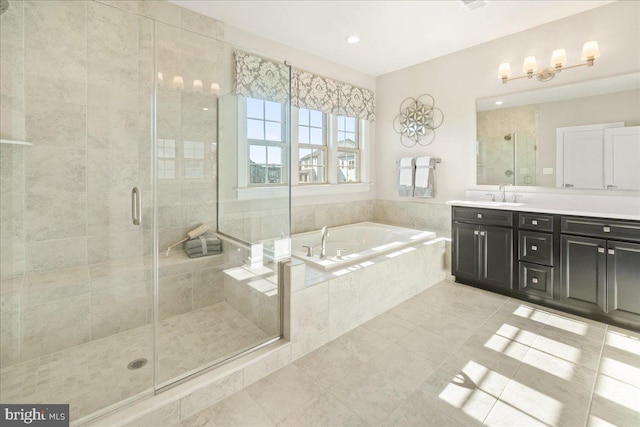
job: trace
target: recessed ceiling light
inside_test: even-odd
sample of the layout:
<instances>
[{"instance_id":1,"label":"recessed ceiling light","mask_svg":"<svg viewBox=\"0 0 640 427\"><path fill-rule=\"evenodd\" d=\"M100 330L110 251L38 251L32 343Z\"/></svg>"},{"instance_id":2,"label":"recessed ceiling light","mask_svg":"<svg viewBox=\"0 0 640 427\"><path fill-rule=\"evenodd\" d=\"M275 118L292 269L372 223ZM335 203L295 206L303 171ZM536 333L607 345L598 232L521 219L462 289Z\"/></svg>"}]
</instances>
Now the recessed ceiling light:
<instances>
[{"instance_id":1,"label":"recessed ceiling light","mask_svg":"<svg viewBox=\"0 0 640 427\"><path fill-rule=\"evenodd\" d=\"M207 107L203 107L202 109L203 111L207 111L210 109Z\"/></svg>"},{"instance_id":2,"label":"recessed ceiling light","mask_svg":"<svg viewBox=\"0 0 640 427\"><path fill-rule=\"evenodd\" d=\"M495 105L502 105L503 103L503 101L497 101L496 100Z\"/></svg>"},{"instance_id":3,"label":"recessed ceiling light","mask_svg":"<svg viewBox=\"0 0 640 427\"><path fill-rule=\"evenodd\" d=\"M355 35L352 35L346 38L347 42L353 44L357 43L360 41L359 36Z\"/></svg>"}]
</instances>

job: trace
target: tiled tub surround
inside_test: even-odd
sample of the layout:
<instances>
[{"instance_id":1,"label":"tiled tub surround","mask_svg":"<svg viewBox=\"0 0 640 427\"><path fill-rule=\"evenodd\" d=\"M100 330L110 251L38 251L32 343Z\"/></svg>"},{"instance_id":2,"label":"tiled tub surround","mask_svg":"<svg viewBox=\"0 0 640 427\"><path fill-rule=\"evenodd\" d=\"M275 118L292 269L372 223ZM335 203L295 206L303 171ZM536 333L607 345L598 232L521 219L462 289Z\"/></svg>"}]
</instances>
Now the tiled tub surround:
<instances>
[{"instance_id":1,"label":"tiled tub surround","mask_svg":"<svg viewBox=\"0 0 640 427\"><path fill-rule=\"evenodd\" d=\"M290 300L285 300L285 314L290 306L290 331L285 331L285 335L289 334L292 346L292 356L293 360L332 340L444 279L448 274L446 267L446 248L445 239L437 238L414 245L397 252L371 258L335 271L321 271L313 269L298 261L292 262L291 273L291 289Z\"/></svg>"}]
</instances>

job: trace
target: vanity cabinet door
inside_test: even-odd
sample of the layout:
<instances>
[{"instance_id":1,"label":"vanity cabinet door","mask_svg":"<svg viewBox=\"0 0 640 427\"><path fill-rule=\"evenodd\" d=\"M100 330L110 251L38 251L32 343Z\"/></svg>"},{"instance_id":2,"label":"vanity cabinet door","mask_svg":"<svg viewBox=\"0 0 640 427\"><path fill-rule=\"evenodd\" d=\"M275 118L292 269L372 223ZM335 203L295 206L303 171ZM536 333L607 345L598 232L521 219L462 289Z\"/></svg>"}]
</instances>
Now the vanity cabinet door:
<instances>
[{"instance_id":1,"label":"vanity cabinet door","mask_svg":"<svg viewBox=\"0 0 640 427\"><path fill-rule=\"evenodd\" d=\"M481 258L480 269L480 281L486 284L508 290L512 289L513 265L513 230L510 228L490 226L482 226L480 233Z\"/></svg>"},{"instance_id":2,"label":"vanity cabinet door","mask_svg":"<svg viewBox=\"0 0 640 427\"><path fill-rule=\"evenodd\" d=\"M567 235L561 235L561 258L562 278L561 299L566 303L592 309L601 313L606 311L606 271L607 265L606 240Z\"/></svg>"},{"instance_id":3,"label":"vanity cabinet door","mask_svg":"<svg viewBox=\"0 0 640 427\"><path fill-rule=\"evenodd\" d=\"M607 306L609 314L631 314L640 315L640 244L614 241L608 241L607 250Z\"/></svg>"},{"instance_id":4,"label":"vanity cabinet door","mask_svg":"<svg viewBox=\"0 0 640 427\"><path fill-rule=\"evenodd\" d=\"M479 247L479 236L480 226L454 221L452 229L453 240L452 243L452 274L458 277L473 279L477 279L478 275L478 269L479 257L478 253Z\"/></svg>"}]
</instances>

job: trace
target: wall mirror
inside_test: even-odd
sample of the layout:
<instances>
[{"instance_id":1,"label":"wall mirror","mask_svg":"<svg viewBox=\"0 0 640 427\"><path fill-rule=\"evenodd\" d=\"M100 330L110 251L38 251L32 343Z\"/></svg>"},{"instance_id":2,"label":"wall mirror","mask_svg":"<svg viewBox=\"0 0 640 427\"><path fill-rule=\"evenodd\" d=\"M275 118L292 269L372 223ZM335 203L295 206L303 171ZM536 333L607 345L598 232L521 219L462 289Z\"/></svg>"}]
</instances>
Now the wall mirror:
<instances>
[{"instance_id":1,"label":"wall mirror","mask_svg":"<svg viewBox=\"0 0 640 427\"><path fill-rule=\"evenodd\" d=\"M477 162L477 185L489 185L510 184L520 186L592 188L640 189L640 105L640 73L635 73L546 88L476 100L477 114L476 118L477 138L476 156ZM605 153L604 138L611 138L610 132L623 143L615 155ZM616 175L625 175L615 182ZM610 127L625 128L613 131Z\"/></svg>"}]
</instances>

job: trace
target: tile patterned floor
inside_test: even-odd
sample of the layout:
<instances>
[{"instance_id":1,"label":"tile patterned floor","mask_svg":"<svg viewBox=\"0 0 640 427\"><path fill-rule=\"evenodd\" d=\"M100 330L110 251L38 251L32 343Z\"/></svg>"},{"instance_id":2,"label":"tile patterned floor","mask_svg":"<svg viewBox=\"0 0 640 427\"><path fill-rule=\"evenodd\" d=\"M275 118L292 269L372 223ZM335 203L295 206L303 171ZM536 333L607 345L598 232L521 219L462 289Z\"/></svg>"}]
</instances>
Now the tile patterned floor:
<instances>
[{"instance_id":1,"label":"tile patterned floor","mask_svg":"<svg viewBox=\"0 0 640 427\"><path fill-rule=\"evenodd\" d=\"M129 370L126 365L136 358L146 358L152 362L153 333L151 324L119 334L94 341L56 353L0 369L0 400L4 403L70 403L71 420L75 420L151 388L153 383L153 364L149 363L139 370ZM163 383L216 360L235 353L267 338L266 334L226 303L220 303L161 321L158 333L158 384Z\"/></svg>"},{"instance_id":2,"label":"tile patterned floor","mask_svg":"<svg viewBox=\"0 0 640 427\"><path fill-rule=\"evenodd\" d=\"M640 334L450 282L441 283L276 372L182 422L183 427L204 426L454 426L467 425L526 426L640 426Z\"/></svg>"}]
</instances>

